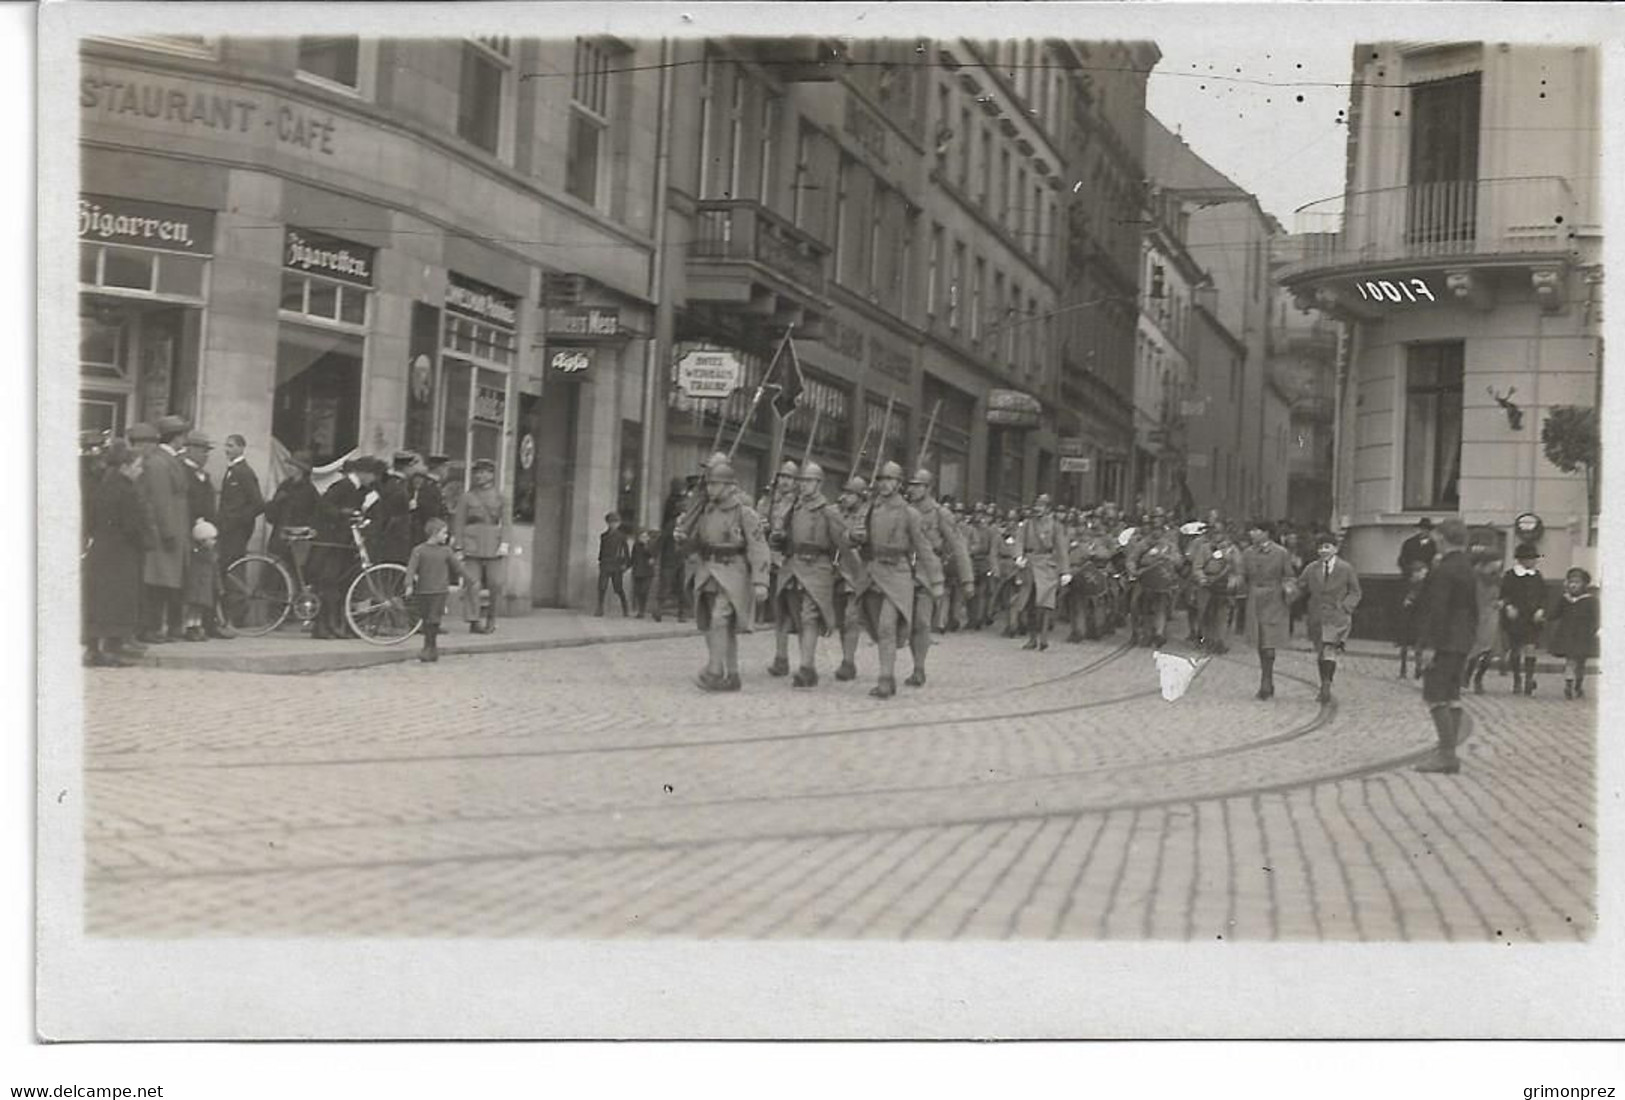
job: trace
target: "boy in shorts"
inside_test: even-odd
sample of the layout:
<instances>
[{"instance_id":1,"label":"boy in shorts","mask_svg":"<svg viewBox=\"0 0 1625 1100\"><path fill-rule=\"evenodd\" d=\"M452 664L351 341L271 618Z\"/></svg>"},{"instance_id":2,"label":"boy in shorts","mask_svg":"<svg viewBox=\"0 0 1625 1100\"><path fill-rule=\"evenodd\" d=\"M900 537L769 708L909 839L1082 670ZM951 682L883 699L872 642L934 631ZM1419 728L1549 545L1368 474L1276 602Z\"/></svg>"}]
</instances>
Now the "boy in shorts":
<instances>
[{"instance_id":1,"label":"boy in shorts","mask_svg":"<svg viewBox=\"0 0 1625 1100\"><path fill-rule=\"evenodd\" d=\"M459 558L449 545L448 525L444 519L436 517L425 521L425 541L413 548L407 563L406 596L417 599L422 622L423 646L419 659L424 662L438 662L437 638L447 602L451 576L455 575L461 583L471 583Z\"/></svg>"}]
</instances>

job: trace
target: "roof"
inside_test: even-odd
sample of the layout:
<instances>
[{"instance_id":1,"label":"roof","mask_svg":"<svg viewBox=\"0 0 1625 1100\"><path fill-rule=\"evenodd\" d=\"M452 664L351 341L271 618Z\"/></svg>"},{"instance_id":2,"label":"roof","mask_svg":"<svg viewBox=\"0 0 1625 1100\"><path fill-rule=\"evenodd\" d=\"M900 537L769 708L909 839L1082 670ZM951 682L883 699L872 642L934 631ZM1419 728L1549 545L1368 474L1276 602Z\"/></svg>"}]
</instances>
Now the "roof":
<instances>
[{"instance_id":1,"label":"roof","mask_svg":"<svg viewBox=\"0 0 1625 1100\"><path fill-rule=\"evenodd\" d=\"M1233 193L1238 200L1250 194L1205 161L1148 110L1145 114L1145 142L1144 161L1147 173L1155 186L1172 190L1208 193Z\"/></svg>"}]
</instances>

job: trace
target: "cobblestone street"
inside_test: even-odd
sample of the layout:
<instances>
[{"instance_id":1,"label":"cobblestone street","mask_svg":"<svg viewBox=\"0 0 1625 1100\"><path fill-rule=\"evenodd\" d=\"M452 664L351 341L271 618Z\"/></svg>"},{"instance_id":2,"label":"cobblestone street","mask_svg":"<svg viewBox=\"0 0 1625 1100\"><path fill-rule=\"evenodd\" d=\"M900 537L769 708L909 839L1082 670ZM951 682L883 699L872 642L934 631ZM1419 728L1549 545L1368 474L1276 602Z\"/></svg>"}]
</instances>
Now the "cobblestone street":
<instances>
[{"instance_id":1,"label":"cobblestone street","mask_svg":"<svg viewBox=\"0 0 1625 1100\"><path fill-rule=\"evenodd\" d=\"M87 673L87 932L108 935L306 935L1224 939L1574 941L1594 928L1593 705L1563 703L1555 676L1532 698L1512 697L1503 678L1467 702L1476 724L1456 778L1410 772L1432 741L1415 682L1399 682L1392 660L1352 658L1339 678L1336 704L1318 706L1308 654L1283 655L1276 701L1254 702L1255 665L1236 654L1207 664L1183 700L1164 702L1149 652L1102 641L1031 654L991 635L951 635L932 651L930 684L883 704L868 698L875 653L865 645L860 681L800 691L766 675L770 635L745 638L745 691L705 697L690 682L703 654L698 637L470 657L302 677L141 668ZM174 714L162 729L133 726L129 713Z\"/></svg>"}]
</instances>

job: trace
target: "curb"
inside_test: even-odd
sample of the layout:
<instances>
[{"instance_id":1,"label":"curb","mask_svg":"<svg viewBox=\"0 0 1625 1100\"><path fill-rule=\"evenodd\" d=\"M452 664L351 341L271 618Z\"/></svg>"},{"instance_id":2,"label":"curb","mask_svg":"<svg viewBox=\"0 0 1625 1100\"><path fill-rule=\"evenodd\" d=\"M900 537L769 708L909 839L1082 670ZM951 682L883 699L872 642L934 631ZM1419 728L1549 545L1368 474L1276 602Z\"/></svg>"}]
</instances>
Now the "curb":
<instances>
[{"instance_id":1,"label":"curb","mask_svg":"<svg viewBox=\"0 0 1625 1100\"><path fill-rule=\"evenodd\" d=\"M302 675L416 661L419 650L409 639L395 646L370 647L365 650L323 650L319 644L307 639L309 651L257 656L233 656L225 652L181 656L148 652L139 661L140 667L281 675ZM599 637L572 637L506 641L460 642L454 645L441 644L442 657L457 657L651 641L684 636L680 631L646 631L641 633Z\"/></svg>"}]
</instances>

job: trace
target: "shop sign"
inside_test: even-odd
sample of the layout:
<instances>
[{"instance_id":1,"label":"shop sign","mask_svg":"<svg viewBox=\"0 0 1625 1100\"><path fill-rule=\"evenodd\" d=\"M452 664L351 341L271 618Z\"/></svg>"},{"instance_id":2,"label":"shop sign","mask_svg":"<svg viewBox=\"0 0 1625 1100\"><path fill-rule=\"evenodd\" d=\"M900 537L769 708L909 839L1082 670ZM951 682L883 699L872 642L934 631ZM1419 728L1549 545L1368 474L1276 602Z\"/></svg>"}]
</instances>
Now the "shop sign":
<instances>
[{"instance_id":1,"label":"shop sign","mask_svg":"<svg viewBox=\"0 0 1625 1100\"><path fill-rule=\"evenodd\" d=\"M617 309L594 307L577 307L573 308L551 308L546 311L546 325L548 334L581 337L614 337L621 334Z\"/></svg>"},{"instance_id":2,"label":"shop sign","mask_svg":"<svg viewBox=\"0 0 1625 1100\"><path fill-rule=\"evenodd\" d=\"M1064 474L1073 473L1087 474L1093 472L1094 462L1092 457L1082 456L1062 456L1059 460L1059 471Z\"/></svg>"},{"instance_id":3,"label":"shop sign","mask_svg":"<svg viewBox=\"0 0 1625 1100\"><path fill-rule=\"evenodd\" d=\"M213 242L214 213L210 211L161 203L90 194L85 194L79 200L78 227L79 237L83 240L209 255Z\"/></svg>"},{"instance_id":4,"label":"shop sign","mask_svg":"<svg viewBox=\"0 0 1625 1100\"><path fill-rule=\"evenodd\" d=\"M516 325L519 298L497 289L449 272L444 304L449 309L512 328Z\"/></svg>"},{"instance_id":5,"label":"shop sign","mask_svg":"<svg viewBox=\"0 0 1625 1100\"><path fill-rule=\"evenodd\" d=\"M687 397L698 399L717 399L729 397L739 387L743 372L738 358L731 352L723 350L693 350L684 355L678 362L678 386Z\"/></svg>"},{"instance_id":6,"label":"shop sign","mask_svg":"<svg viewBox=\"0 0 1625 1100\"><path fill-rule=\"evenodd\" d=\"M1085 447L1084 438L1080 436L1059 437L1058 444L1058 455L1065 457L1078 457L1083 455Z\"/></svg>"},{"instance_id":7,"label":"shop sign","mask_svg":"<svg viewBox=\"0 0 1625 1100\"><path fill-rule=\"evenodd\" d=\"M357 285L370 287L373 282L373 266L377 250L368 246L290 226L285 235L284 264L286 268L331 278Z\"/></svg>"},{"instance_id":8,"label":"shop sign","mask_svg":"<svg viewBox=\"0 0 1625 1100\"><path fill-rule=\"evenodd\" d=\"M1439 300L1435 296L1427 279L1420 277L1401 277L1396 279L1358 280L1352 284L1362 301L1380 303L1410 305L1424 303L1437 305Z\"/></svg>"},{"instance_id":9,"label":"shop sign","mask_svg":"<svg viewBox=\"0 0 1625 1100\"><path fill-rule=\"evenodd\" d=\"M549 369L557 373L573 377L583 376L589 371L593 363L595 349L588 347L567 347L553 349L548 358Z\"/></svg>"},{"instance_id":10,"label":"shop sign","mask_svg":"<svg viewBox=\"0 0 1625 1100\"><path fill-rule=\"evenodd\" d=\"M988 392L986 422L991 425L1018 428L1037 428L1043 407L1037 399L1021 391L995 389Z\"/></svg>"},{"instance_id":11,"label":"shop sign","mask_svg":"<svg viewBox=\"0 0 1625 1100\"><path fill-rule=\"evenodd\" d=\"M473 420L501 426L505 421L506 405L506 393L504 389L477 385L473 410Z\"/></svg>"}]
</instances>

